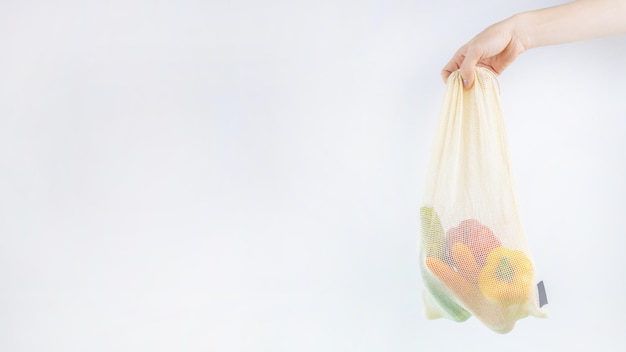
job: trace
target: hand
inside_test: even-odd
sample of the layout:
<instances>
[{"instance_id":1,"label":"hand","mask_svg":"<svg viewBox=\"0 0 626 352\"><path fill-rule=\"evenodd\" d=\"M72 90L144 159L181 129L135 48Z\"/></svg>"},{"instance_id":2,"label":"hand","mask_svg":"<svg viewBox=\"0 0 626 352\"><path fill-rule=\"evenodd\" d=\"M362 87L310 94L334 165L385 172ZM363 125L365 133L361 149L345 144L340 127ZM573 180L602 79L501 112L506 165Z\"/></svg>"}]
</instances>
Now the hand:
<instances>
[{"instance_id":1,"label":"hand","mask_svg":"<svg viewBox=\"0 0 626 352\"><path fill-rule=\"evenodd\" d=\"M451 73L459 69L466 88L470 87L474 84L476 66L486 67L498 75L511 64L520 54L532 48L541 46L558 44L619 34L626 34L626 0L579 0L548 8L517 14L503 21L490 26L458 50L451 60L442 70L442 76L445 82Z\"/></svg>"},{"instance_id":2,"label":"hand","mask_svg":"<svg viewBox=\"0 0 626 352\"><path fill-rule=\"evenodd\" d=\"M521 37L516 30L516 20L514 16L504 21L495 24L489 27L475 37L457 51L453 57L443 69L441 74L445 83L451 73L459 69L465 88L471 87L474 83L476 66L480 66L488 68L497 74L501 74L519 55L523 53L526 49Z\"/></svg>"}]
</instances>

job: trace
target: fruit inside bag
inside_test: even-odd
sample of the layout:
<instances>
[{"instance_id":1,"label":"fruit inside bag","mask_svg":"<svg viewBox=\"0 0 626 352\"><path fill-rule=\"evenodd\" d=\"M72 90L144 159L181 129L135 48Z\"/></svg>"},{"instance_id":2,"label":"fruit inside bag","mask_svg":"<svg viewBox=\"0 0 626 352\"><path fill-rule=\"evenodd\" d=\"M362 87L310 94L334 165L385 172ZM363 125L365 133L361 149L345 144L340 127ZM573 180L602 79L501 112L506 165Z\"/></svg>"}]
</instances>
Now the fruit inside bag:
<instances>
[{"instance_id":1,"label":"fruit inside bag","mask_svg":"<svg viewBox=\"0 0 626 352\"><path fill-rule=\"evenodd\" d=\"M545 317L546 313L540 308L535 283L535 269L518 213L510 166L503 119L499 99L499 88L496 76L488 69L478 68L474 86L464 91L459 73L453 73L448 81L446 94L429 167L423 205L420 210L421 226L420 264L424 287L423 295L427 319L443 318L463 321L474 315L489 328L499 333L506 333L512 330L516 321L527 316Z\"/></svg>"}]
</instances>

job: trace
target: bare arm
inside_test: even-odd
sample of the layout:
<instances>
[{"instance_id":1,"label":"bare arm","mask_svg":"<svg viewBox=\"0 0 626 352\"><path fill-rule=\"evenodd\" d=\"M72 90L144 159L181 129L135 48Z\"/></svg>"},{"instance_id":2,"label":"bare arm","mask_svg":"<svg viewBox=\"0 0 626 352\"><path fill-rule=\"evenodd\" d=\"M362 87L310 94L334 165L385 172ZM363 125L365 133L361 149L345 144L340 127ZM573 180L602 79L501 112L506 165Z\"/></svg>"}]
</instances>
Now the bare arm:
<instances>
[{"instance_id":1,"label":"bare arm","mask_svg":"<svg viewBox=\"0 0 626 352\"><path fill-rule=\"evenodd\" d=\"M458 50L441 72L445 81L454 70L460 69L466 87L470 87L474 81L474 70L477 65L486 67L499 74L526 50L537 47L564 43L626 33L626 0L579 0L558 6L517 14L484 30Z\"/></svg>"}]
</instances>

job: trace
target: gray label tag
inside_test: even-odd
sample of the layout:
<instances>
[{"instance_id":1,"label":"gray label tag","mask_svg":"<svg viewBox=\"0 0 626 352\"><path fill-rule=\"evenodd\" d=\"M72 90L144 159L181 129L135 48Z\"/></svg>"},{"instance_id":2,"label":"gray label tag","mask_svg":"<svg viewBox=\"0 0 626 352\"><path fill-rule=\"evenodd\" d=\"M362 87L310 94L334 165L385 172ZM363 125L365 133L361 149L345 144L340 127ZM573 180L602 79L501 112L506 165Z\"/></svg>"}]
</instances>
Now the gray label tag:
<instances>
[{"instance_id":1,"label":"gray label tag","mask_svg":"<svg viewBox=\"0 0 626 352\"><path fill-rule=\"evenodd\" d=\"M539 306L542 307L546 304L548 303L545 287L543 281L540 281L537 285L539 300Z\"/></svg>"}]
</instances>

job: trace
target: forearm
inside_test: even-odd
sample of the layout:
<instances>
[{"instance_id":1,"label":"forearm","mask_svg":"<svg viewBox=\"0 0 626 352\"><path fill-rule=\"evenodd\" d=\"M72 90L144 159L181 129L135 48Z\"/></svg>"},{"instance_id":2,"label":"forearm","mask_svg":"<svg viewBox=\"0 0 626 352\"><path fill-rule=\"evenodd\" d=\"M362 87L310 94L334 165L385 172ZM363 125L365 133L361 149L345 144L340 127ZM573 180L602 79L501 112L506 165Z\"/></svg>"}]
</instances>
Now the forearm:
<instances>
[{"instance_id":1,"label":"forearm","mask_svg":"<svg viewBox=\"0 0 626 352\"><path fill-rule=\"evenodd\" d=\"M524 44L525 49L549 45L558 44L607 36L626 33L626 0L580 0L549 8L521 13L510 18L512 22L516 23L515 27L518 31L519 38Z\"/></svg>"}]
</instances>

